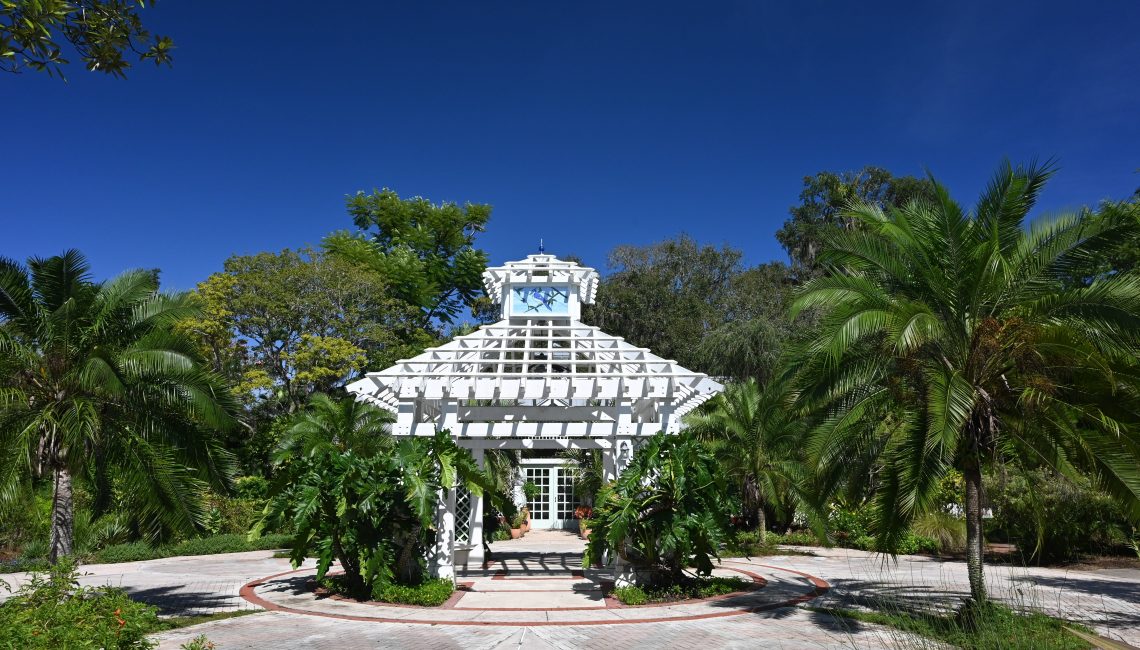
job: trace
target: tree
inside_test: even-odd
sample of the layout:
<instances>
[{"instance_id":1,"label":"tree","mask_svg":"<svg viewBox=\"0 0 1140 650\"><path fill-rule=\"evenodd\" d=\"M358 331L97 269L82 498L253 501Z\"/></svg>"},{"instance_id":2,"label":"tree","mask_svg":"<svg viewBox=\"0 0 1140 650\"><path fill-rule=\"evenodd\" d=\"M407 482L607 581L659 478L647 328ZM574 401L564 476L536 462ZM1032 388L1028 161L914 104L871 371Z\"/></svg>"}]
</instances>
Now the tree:
<instances>
[{"instance_id":1,"label":"tree","mask_svg":"<svg viewBox=\"0 0 1140 650\"><path fill-rule=\"evenodd\" d=\"M142 61L151 60L157 65L170 64L173 44L170 38L151 34L143 25L137 11L156 4L154 0L10 0L0 4L0 71L17 73L26 67L62 77L62 67L70 62L63 55L60 41L66 41L72 46L88 70L102 72L124 79L130 64L124 56L133 53Z\"/></svg>"},{"instance_id":2,"label":"tree","mask_svg":"<svg viewBox=\"0 0 1140 650\"><path fill-rule=\"evenodd\" d=\"M816 259L822 243L832 232L856 227L857 221L845 215L847 208L854 203L868 203L884 208L891 206L900 207L915 199L930 199L934 196L929 181L908 176L895 177L883 168L868 166L858 171L838 173L825 171L803 178L804 187L800 194L800 204L789 208L790 217L776 234L777 239L787 252L798 275L806 278L819 273L820 269Z\"/></svg>"},{"instance_id":3,"label":"tree","mask_svg":"<svg viewBox=\"0 0 1140 650\"><path fill-rule=\"evenodd\" d=\"M794 507L796 487L802 483L803 466L797 456L802 437L806 430L805 421L791 409L785 387L775 382L762 388L753 378L742 382L728 385L725 391L700 406L687 420L688 432L707 445L721 467L735 482L745 508L750 511L756 524L761 543L765 541L767 529L766 507L785 515Z\"/></svg>"},{"instance_id":4,"label":"tree","mask_svg":"<svg viewBox=\"0 0 1140 650\"><path fill-rule=\"evenodd\" d=\"M705 335L724 320L725 303L734 277L739 271L740 251L727 247L700 246L688 235L644 247L619 246L609 254L609 266L615 270L600 283L595 302L585 310L584 320L637 345L649 348L662 357L673 359L688 367L700 367L697 347Z\"/></svg>"},{"instance_id":5,"label":"tree","mask_svg":"<svg viewBox=\"0 0 1140 650\"><path fill-rule=\"evenodd\" d=\"M594 504L592 527L584 557L585 565L600 562L605 552L610 558L619 557L636 569L639 579L654 585L676 585L682 583L684 570L693 566L700 575L710 575L732 510L725 478L716 460L698 440L684 432L679 435L658 434L644 443L617 480L602 487Z\"/></svg>"},{"instance_id":6,"label":"tree","mask_svg":"<svg viewBox=\"0 0 1140 650\"><path fill-rule=\"evenodd\" d=\"M693 366L712 375L736 381L754 379L763 384L768 383L778 366L778 361L789 340L806 332L810 324L810 318L801 318L794 323L786 319L792 296L791 271L784 263L771 262L747 269L733 276L727 294L724 299L719 322L700 341L695 351L696 361Z\"/></svg>"},{"instance_id":7,"label":"tree","mask_svg":"<svg viewBox=\"0 0 1140 650\"><path fill-rule=\"evenodd\" d=\"M196 296L202 307L202 315L182 325L200 341L216 371L232 375L243 398L274 413L297 411L313 393L334 390L368 367L385 367L399 358L417 353L433 340L415 327L415 310L393 296L394 291L384 278L321 252L285 250L280 252L232 257L225 262L224 272L214 274L198 286Z\"/></svg>"},{"instance_id":8,"label":"tree","mask_svg":"<svg viewBox=\"0 0 1140 650\"><path fill-rule=\"evenodd\" d=\"M403 200L392 190L386 188L369 194L359 192L347 199L347 207L357 229L356 233L343 231L332 234L324 240L324 246L333 255L372 270L388 280L399 298L422 309L422 327L429 328L435 319L449 325L463 309L475 306L482 295L482 274L487 264L486 253L474 247L475 236L483 231L491 213L491 205L469 203L461 207L453 202L434 204L421 196Z\"/></svg>"},{"instance_id":9,"label":"tree","mask_svg":"<svg viewBox=\"0 0 1140 650\"><path fill-rule=\"evenodd\" d=\"M425 577L422 561L435 533L431 530L440 492L462 485L478 495L488 485L469 452L458 447L445 430L432 437L411 437L395 442L388 434L389 415L374 407L348 398L338 401L318 393L312 397L308 410L295 416L275 459L278 471L264 518L250 534L254 538L266 529L289 525L294 532L291 557L295 567L314 554L318 560L317 579L322 580L334 559L340 563L349 592L356 597L368 597L376 588L393 582L415 586Z\"/></svg>"},{"instance_id":10,"label":"tree","mask_svg":"<svg viewBox=\"0 0 1140 650\"><path fill-rule=\"evenodd\" d=\"M798 366L802 404L824 408L827 418L809 437L807 448L826 491L843 482L865 484L868 459L874 460L876 529L882 548L893 548L914 517L930 509L941 478L952 468L963 472L969 578L974 602L984 602L981 471L987 462L1045 466L1074 479L1085 471L1140 518L1140 449L1137 351L1140 340L1140 278L1133 271L1098 280L1086 287L1064 288L1071 267L1101 254L1116 241L1136 235L1136 221L1116 218L1093 219L1088 213L1038 219L1027 225L1025 221L1052 169L1035 165L1013 169L1008 163L1001 166L971 214L964 214L942 185L932 181L936 199L887 208L863 202L844 214L861 227L827 233L821 255L829 274L809 281L796 301L796 309L818 307L826 310L818 333L804 349Z\"/></svg>"},{"instance_id":11,"label":"tree","mask_svg":"<svg viewBox=\"0 0 1140 650\"><path fill-rule=\"evenodd\" d=\"M1140 235L1120 239L1107 249L1104 254L1078 261L1069 271L1067 281L1070 286L1086 286L1100 279L1123 273L1133 272L1140 267ZM1106 201L1100 205L1096 211L1089 214L1088 219L1133 220L1140 224L1140 196L1134 195L1130 201L1112 202Z\"/></svg>"},{"instance_id":12,"label":"tree","mask_svg":"<svg viewBox=\"0 0 1140 650\"><path fill-rule=\"evenodd\" d=\"M225 490L232 471L230 455L221 448L217 433L233 426L237 407L220 377L205 367L195 345L173 327L177 320L194 315L194 309L184 294L160 294L157 271L129 271L101 284L91 280L87 261L72 249L57 257L29 259L27 268L7 259L0 260L0 498L6 502L30 479L50 474L53 485L50 550L52 562L73 552L74 499L73 480L86 480L95 492L96 509L108 502L113 478L132 502L132 512L156 535L160 525L192 530L204 521L205 513L198 495L207 484Z\"/></svg>"}]
</instances>

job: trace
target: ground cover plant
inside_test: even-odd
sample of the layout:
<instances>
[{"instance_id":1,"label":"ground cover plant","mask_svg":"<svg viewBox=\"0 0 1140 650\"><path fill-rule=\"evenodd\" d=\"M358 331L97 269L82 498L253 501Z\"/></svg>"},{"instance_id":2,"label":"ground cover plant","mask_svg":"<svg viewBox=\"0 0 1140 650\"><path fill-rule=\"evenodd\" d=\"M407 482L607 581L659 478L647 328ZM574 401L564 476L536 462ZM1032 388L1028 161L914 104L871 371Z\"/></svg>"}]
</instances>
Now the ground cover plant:
<instances>
[{"instance_id":1,"label":"ground cover plant","mask_svg":"<svg viewBox=\"0 0 1140 650\"><path fill-rule=\"evenodd\" d=\"M372 601L428 607L437 607L445 603L456 590L452 581L448 579L425 579L416 585L404 585L391 582L374 582L370 596ZM319 582L321 586L336 594L352 597L358 597L343 576L338 574L327 576Z\"/></svg>"},{"instance_id":2,"label":"ground cover plant","mask_svg":"<svg viewBox=\"0 0 1140 650\"><path fill-rule=\"evenodd\" d=\"M679 581L667 586L644 586L632 585L614 588L612 596L624 604L633 606L646 604L672 602L694 599L709 598L744 591L751 587L752 583L739 578L718 576L700 577L686 576Z\"/></svg>"},{"instance_id":3,"label":"ground cover plant","mask_svg":"<svg viewBox=\"0 0 1140 650\"><path fill-rule=\"evenodd\" d=\"M969 607L952 614L917 613L912 611L884 609L808 608L850 620L887 626L929 641L932 648L949 646L969 650L1086 650L1095 646L1089 642L1091 631L1084 627L1037 612L1018 612L1002 604L988 602L980 607ZM925 647L925 643L909 637L899 643L907 647Z\"/></svg>"},{"instance_id":4,"label":"ground cover plant","mask_svg":"<svg viewBox=\"0 0 1140 650\"><path fill-rule=\"evenodd\" d=\"M114 563L146 560L170 557L204 555L262 550L273 550L287 548L293 539L289 534L269 534L250 540L246 535L226 534L221 535L193 538L172 544L155 546L142 542L137 542L108 546L94 553L88 558L90 563Z\"/></svg>"},{"instance_id":5,"label":"ground cover plant","mask_svg":"<svg viewBox=\"0 0 1140 650\"><path fill-rule=\"evenodd\" d=\"M292 536L285 534L269 534L250 541L245 534L225 534L215 536L197 537L171 544L155 545L144 542L131 542L109 545L93 552L76 554L75 558L87 564L132 562L171 557L206 555L287 548L292 540ZM0 573L46 570L52 565L45 557L20 557L0 564Z\"/></svg>"},{"instance_id":6,"label":"ground cover plant","mask_svg":"<svg viewBox=\"0 0 1140 650\"><path fill-rule=\"evenodd\" d=\"M72 561L65 559L52 566L49 572L35 574L0 606L0 648L28 650L69 648L140 649L155 646L144 635L162 628L155 607L131 600L123 590L110 587L82 587L78 585L76 568Z\"/></svg>"}]
</instances>

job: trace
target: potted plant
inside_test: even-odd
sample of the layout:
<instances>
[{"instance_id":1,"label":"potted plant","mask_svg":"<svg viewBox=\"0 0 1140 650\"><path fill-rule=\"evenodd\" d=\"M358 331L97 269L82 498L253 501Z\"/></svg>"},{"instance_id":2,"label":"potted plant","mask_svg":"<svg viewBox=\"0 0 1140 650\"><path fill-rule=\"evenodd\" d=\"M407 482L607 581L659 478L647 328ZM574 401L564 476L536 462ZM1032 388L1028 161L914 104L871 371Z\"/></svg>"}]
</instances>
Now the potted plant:
<instances>
[{"instance_id":1,"label":"potted plant","mask_svg":"<svg viewBox=\"0 0 1140 650\"><path fill-rule=\"evenodd\" d=\"M593 509L588 506L582 505L575 508L575 517L578 521L579 535L581 539L588 539L590 532L590 524L589 520L593 515Z\"/></svg>"},{"instance_id":2,"label":"potted plant","mask_svg":"<svg viewBox=\"0 0 1140 650\"><path fill-rule=\"evenodd\" d=\"M524 506L520 509L520 513L523 517L523 523L521 528L524 534L530 531L531 526L530 521L530 512L528 506Z\"/></svg>"},{"instance_id":3,"label":"potted plant","mask_svg":"<svg viewBox=\"0 0 1140 650\"><path fill-rule=\"evenodd\" d=\"M510 530L512 539L519 539L523 534L522 527L525 521L524 514L520 511L514 515L511 522L511 526Z\"/></svg>"}]
</instances>

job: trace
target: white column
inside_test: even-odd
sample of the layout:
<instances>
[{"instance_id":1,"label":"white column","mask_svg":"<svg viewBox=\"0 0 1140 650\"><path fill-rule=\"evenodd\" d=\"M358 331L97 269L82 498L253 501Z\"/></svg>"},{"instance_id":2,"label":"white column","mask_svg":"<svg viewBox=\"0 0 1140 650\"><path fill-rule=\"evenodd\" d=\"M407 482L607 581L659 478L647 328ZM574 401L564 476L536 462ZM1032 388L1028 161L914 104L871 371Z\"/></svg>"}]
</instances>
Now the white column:
<instances>
[{"instance_id":1,"label":"white column","mask_svg":"<svg viewBox=\"0 0 1140 650\"><path fill-rule=\"evenodd\" d=\"M467 562L468 570L482 570L485 557L483 545L483 514L485 495L470 494L470 506L469 543L471 547L468 553ZM484 452L482 448L470 450L480 470L484 469Z\"/></svg>"},{"instance_id":2,"label":"white column","mask_svg":"<svg viewBox=\"0 0 1140 650\"><path fill-rule=\"evenodd\" d=\"M603 471L603 481L607 482L617 479L618 472L615 454L616 443L607 448L602 449Z\"/></svg>"},{"instance_id":3,"label":"white column","mask_svg":"<svg viewBox=\"0 0 1140 650\"><path fill-rule=\"evenodd\" d=\"M454 580L455 575L454 560L455 510L455 492L454 488L439 496L439 505L437 511L437 538L433 553L431 565L431 573L433 577L450 579Z\"/></svg>"}]
</instances>

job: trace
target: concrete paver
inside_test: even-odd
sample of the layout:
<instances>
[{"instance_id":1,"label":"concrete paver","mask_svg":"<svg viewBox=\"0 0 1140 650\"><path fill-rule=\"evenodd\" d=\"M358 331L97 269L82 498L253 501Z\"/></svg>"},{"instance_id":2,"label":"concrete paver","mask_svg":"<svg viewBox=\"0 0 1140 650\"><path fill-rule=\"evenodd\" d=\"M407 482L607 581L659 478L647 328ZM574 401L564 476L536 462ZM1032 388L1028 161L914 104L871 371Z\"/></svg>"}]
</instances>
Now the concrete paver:
<instances>
[{"instance_id":1,"label":"concrete paver","mask_svg":"<svg viewBox=\"0 0 1140 650\"><path fill-rule=\"evenodd\" d=\"M746 647L798 648L890 648L911 645L905 634L792 606L694 621L685 618L712 608L710 603L688 603L653 609L654 623L628 623L643 615L641 608L531 611L438 610L381 606L325 599L317 604L328 611L393 620L419 620L434 616L440 620L434 625L345 620L282 612L263 612L156 635L161 648L174 648L201 633L223 648L272 648L276 650L317 647L358 648L392 647L443 648L603 648L607 650L663 646L683 648ZM760 573L770 582L760 591L770 598L803 593L806 579L787 571L799 571L826 579L832 588L810 604L856 607L870 599L891 598L914 605L935 604L965 597L969 592L964 563L909 556L885 561L882 557L848 549L810 549L814 555L727 559L723 566ZM272 558L268 551L83 567L82 583L121 586L134 597L154 603L170 614L193 614L259 608L237 595L240 587L250 581L291 570L287 560ZM985 573L993 596L1018 606L1029 606L1085 623L1107 637L1140 646L1140 580L1133 574L990 566ZM521 602L532 602L548 593L574 594L593 582L588 578L565 579L558 591L532 590L553 581L514 580L523 561L529 569L555 574L581 570L573 557L575 540L563 539L555 546L559 556L535 557L539 549L526 546L526 539L496 544L492 549L501 551L488 572L462 578L477 588L459 601L480 594L503 601L510 592ZM260 586L257 592L313 607L314 600L299 581L286 578ZM476 624L482 621L515 621L539 623L531 627ZM593 625L566 625L585 615L600 617ZM17 585L25 578L17 573L3 578ZM495 568L509 571L506 579L494 577ZM741 601L730 599L721 605L727 611Z\"/></svg>"}]
</instances>

